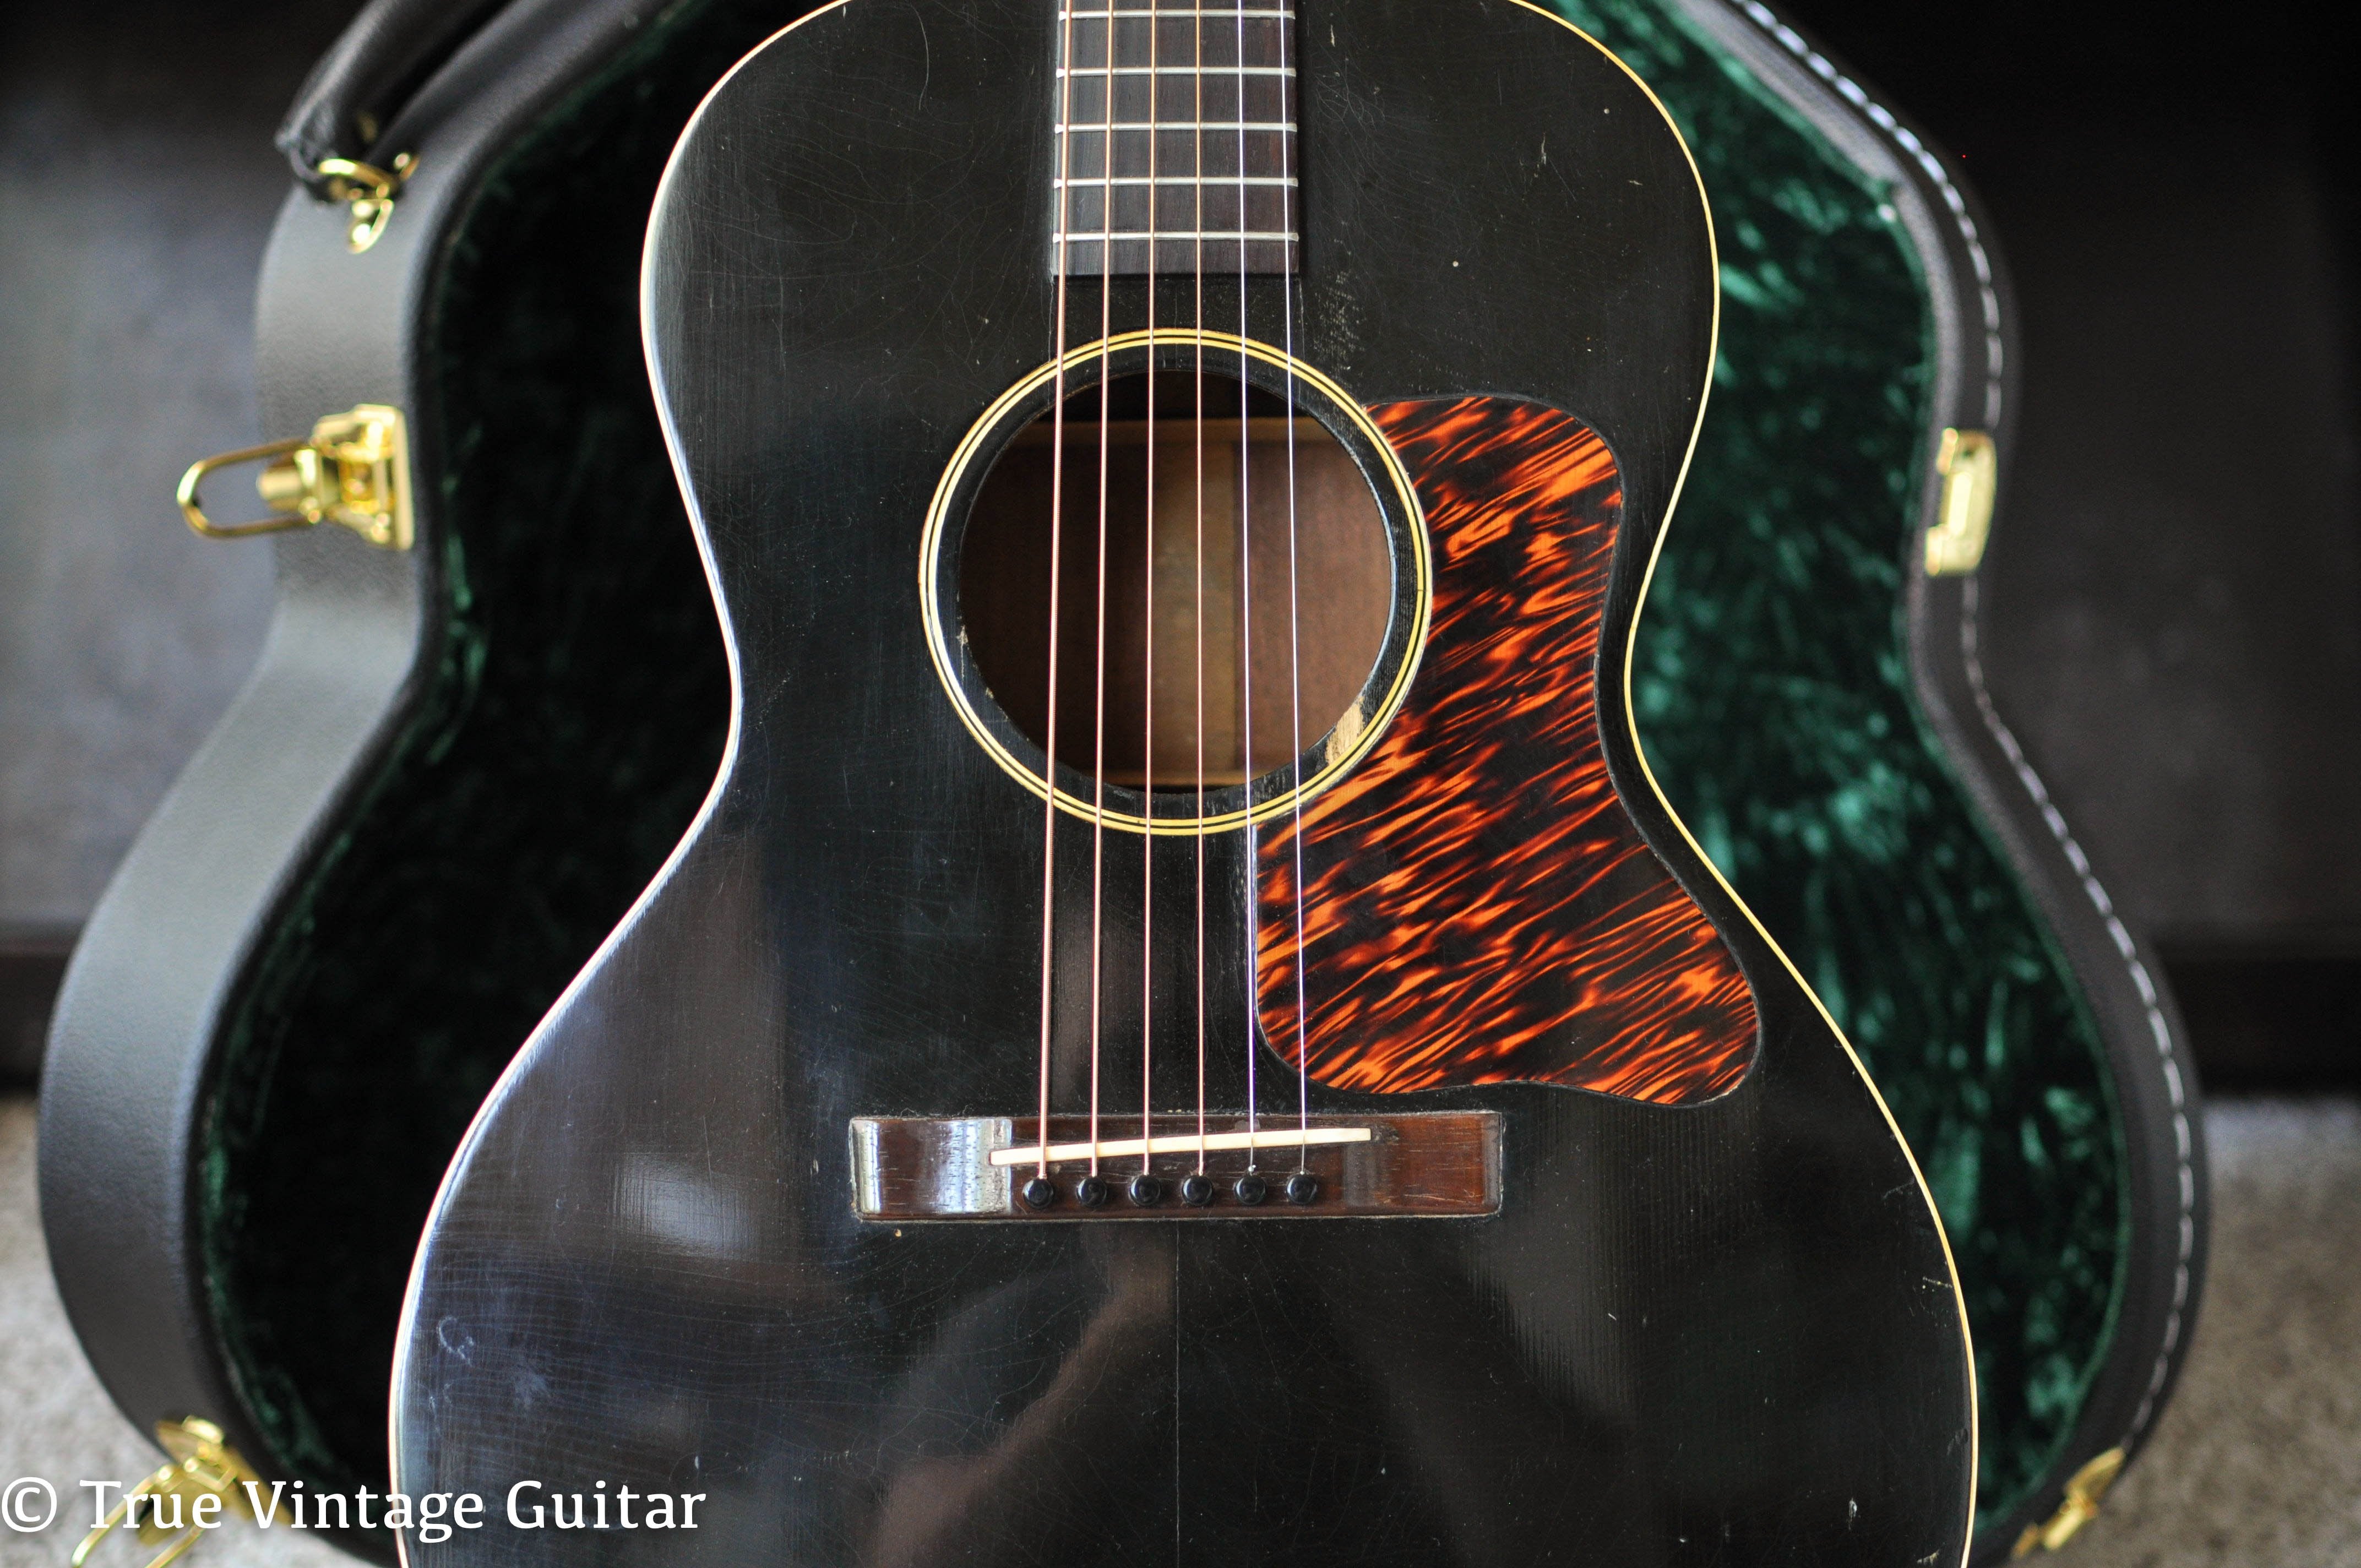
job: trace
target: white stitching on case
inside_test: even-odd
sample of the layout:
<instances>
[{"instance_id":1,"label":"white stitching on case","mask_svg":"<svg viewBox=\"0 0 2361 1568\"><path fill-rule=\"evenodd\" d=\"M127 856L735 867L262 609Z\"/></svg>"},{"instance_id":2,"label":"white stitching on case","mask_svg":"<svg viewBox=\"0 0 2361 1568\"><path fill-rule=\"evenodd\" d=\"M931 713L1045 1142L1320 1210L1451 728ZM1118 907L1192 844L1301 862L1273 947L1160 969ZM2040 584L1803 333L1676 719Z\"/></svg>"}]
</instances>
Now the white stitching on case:
<instances>
[{"instance_id":1,"label":"white stitching on case","mask_svg":"<svg viewBox=\"0 0 2361 1568\"><path fill-rule=\"evenodd\" d=\"M2124 1441L2127 1447L2147 1428L2179 1342L2190 1284L2194 1236L2194 1177L2184 1089L2156 987L2112 902L2010 729L1999 717L1990 696L1981 663L1978 624L1979 580L1971 576L1964 582L1960 629L1962 654L1979 713L2029 795L2034 799L2091 901L2100 913L2139 995L2159 1055L2172 1110L2180 1201L2179 1248L2172 1300L2158 1360Z\"/></svg>"},{"instance_id":2,"label":"white stitching on case","mask_svg":"<svg viewBox=\"0 0 2361 1568\"><path fill-rule=\"evenodd\" d=\"M2058 842L2126 966L2157 1046L2172 1110L2180 1199L2179 1249L2173 1295L2158 1357L2123 1444L2131 1445L2149 1423L2180 1339L2190 1287L2194 1238L2194 1182L2192 1145L2183 1085L2156 986L2136 952L2133 940L2045 786L1991 701L1981 661L1978 625L1979 579L1971 574L1963 585L1960 632L1963 661L1981 718ZM2001 411L2003 348L1993 270L1963 197L1934 154L1892 115L1756 0L1737 0L1746 16L1883 131L1933 181L1960 231L1978 282L1987 353L1984 423L1996 427Z\"/></svg>"}]
</instances>

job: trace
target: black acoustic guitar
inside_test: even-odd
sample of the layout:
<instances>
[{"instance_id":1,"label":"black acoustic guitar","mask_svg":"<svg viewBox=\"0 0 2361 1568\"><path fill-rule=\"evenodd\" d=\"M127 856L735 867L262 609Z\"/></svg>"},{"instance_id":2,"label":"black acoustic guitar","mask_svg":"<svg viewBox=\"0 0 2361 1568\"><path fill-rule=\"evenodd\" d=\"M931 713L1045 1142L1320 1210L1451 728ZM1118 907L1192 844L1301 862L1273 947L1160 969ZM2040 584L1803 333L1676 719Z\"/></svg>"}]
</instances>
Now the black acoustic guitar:
<instances>
[{"instance_id":1,"label":"black acoustic guitar","mask_svg":"<svg viewBox=\"0 0 2361 1568\"><path fill-rule=\"evenodd\" d=\"M1969 1347L1945 1237L1907 1151L1835 1026L1674 819L1638 752L1626 683L1633 623L1703 410L1717 328L1716 262L1704 192L1679 137L1646 88L1587 37L1521 1L844 0L773 38L708 97L657 197L645 259L643 326L656 389L732 651L734 723L721 779L686 842L502 1079L445 1183L413 1278L395 1374L396 1485L494 1499L483 1528L412 1535L412 1562L1953 1564L1968 1545L1976 1448ZM695 1529L517 1530L499 1499L526 1480L550 1494L697 1496Z\"/></svg>"}]
</instances>

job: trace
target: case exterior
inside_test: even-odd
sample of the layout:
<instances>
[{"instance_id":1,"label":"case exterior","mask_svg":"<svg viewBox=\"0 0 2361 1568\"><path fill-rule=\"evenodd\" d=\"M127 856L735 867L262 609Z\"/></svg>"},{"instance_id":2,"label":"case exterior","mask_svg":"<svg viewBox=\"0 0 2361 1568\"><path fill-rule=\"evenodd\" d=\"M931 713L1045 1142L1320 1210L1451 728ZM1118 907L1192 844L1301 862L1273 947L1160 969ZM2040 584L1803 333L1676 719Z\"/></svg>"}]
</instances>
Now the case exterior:
<instances>
[{"instance_id":1,"label":"case exterior","mask_svg":"<svg viewBox=\"0 0 2361 1568\"><path fill-rule=\"evenodd\" d=\"M196 1229L207 1169L205 1113L226 1024L275 926L294 917L306 868L329 853L368 800L373 774L419 711L443 649L437 473L448 460L429 421L413 419L419 546L401 554L371 549L337 528L277 536L278 598L262 653L248 684L141 831L91 917L59 990L45 1058L38 1140L41 1217L60 1295L74 1330L110 1395L143 1433L192 1415L214 1420L266 1477L290 1477L286 1457L263 1433L228 1362ZM258 367L266 433L300 435L323 413L367 402L418 411L434 394L417 349L455 225L485 167L528 124L660 9L657 0L521 0L493 16L386 126L383 144L416 148L420 161L380 241L362 255L346 249L345 209L296 189L284 204L263 262L257 307ZM390 1562L390 1540L329 1531L343 1546Z\"/></svg>"}]
</instances>

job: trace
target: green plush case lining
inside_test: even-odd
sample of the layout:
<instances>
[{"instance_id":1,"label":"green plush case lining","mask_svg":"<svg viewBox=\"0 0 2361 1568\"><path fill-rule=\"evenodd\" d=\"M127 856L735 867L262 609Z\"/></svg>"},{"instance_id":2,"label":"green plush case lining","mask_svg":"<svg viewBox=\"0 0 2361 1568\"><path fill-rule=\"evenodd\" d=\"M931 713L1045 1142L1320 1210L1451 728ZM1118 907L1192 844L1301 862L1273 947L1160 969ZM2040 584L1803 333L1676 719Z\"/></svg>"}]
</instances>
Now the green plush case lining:
<instances>
[{"instance_id":1,"label":"green plush case lining","mask_svg":"<svg viewBox=\"0 0 2361 1568\"><path fill-rule=\"evenodd\" d=\"M232 1006L203 1118L198 1212L206 1292L234 1381L280 1468L319 1488L385 1485L386 1369L412 1245L444 1166L493 1077L670 851L716 772L728 685L712 609L653 411L635 325L639 230L663 162L699 94L789 14L780 5L708 0L674 7L507 152L463 215L443 269L423 360L443 468L433 482L442 633L423 697L274 925ZM1951 1234L1975 1342L1982 1418L1980 1520L2002 1518L2039 1486L2060 1454L2110 1343L2128 1249L2124 1131L2098 1032L2057 945L1959 784L1914 698L1903 640L1903 586L1926 452L1933 337L1927 284L1885 194L1742 68L1653 0L1557 0L1561 12L1624 59L1659 94L1690 142L1715 210L1724 289L1720 351L1708 417L1640 624L1632 687L1646 754L1676 809L1848 1032L1918 1157Z\"/></svg>"}]
</instances>

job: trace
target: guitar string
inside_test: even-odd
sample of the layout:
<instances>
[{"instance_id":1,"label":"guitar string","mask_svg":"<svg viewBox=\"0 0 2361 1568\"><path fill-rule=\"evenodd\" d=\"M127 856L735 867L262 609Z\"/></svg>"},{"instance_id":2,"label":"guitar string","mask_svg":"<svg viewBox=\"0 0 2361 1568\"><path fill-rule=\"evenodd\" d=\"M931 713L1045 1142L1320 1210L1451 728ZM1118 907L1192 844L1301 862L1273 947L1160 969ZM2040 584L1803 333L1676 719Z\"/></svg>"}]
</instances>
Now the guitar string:
<instances>
[{"instance_id":1,"label":"guitar string","mask_svg":"<svg viewBox=\"0 0 2361 1568\"><path fill-rule=\"evenodd\" d=\"M1299 1108L1299 1172L1308 1168L1308 1015L1304 946L1305 920L1304 858L1302 841L1303 758L1301 712L1298 547L1298 487L1294 392L1294 273L1290 268L1281 272L1283 322L1282 356L1286 384L1285 415L1287 474L1290 668L1291 778L1290 783L1294 960ZM1290 125L1295 105L1289 85L1288 27L1282 18L1279 26L1279 122ZM1281 235L1296 233L1290 187L1283 181L1292 173L1291 138L1281 137L1280 169Z\"/></svg>"},{"instance_id":2,"label":"guitar string","mask_svg":"<svg viewBox=\"0 0 2361 1568\"><path fill-rule=\"evenodd\" d=\"M1253 815L1253 671L1249 394L1247 248L1246 61L1246 0L1235 0L1235 77L1237 203L1239 381L1238 466L1241 740L1245 870L1245 1045L1246 1075L1247 1172L1252 1175L1258 1164L1254 1136L1258 1125L1257 1035L1258 1002L1258 878L1257 835Z\"/></svg>"},{"instance_id":3,"label":"guitar string","mask_svg":"<svg viewBox=\"0 0 2361 1568\"><path fill-rule=\"evenodd\" d=\"M1099 436L1096 507L1096 554L1093 606L1095 663L1092 818L1093 828L1089 1003L1089 1178L1100 1175L1104 894L1108 571L1111 353L1115 154L1115 6L1110 0L1104 27L1104 73L1101 77L1104 115L1102 150L1102 232L1100 243Z\"/></svg>"},{"instance_id":4,"label":"guitar string","mask_svg":"<svg viewBox=\"0 0 2361 1568\"><path fill-rule=\"evenodd\" d=\"M1155 337L1158 267L1159 136L1156 127L1161 108L1160 34L1157 0L1148 0L1148 143L1147 375L1144 452L1143 567L1143 620L1142 936L1140 950L1142 1053L1141 1059L1141 1176L1151 1177L1153 1163L1153 932L1155 774L1156 499L1156 400L1157 356ZM1115 23L1111 0L1109 99L1112 104ZM1110 166L1109 209L1112 205L1112 170Z\"/></svg>"},{"instance_id":5,"label":"guitar string","mask_svg":"<svg viewBox=\"0 0 2361 1568\"><path fill-rule=\"evenodd\" d=\"M1205 484L1204 205L1204 32L1208 20L1200 11L1191 19L1194 98L1192 127L1194 343L1194 481L1195 829L1194 833L1196 995L1195 1000L1197 1089L1195 1175L1202 1177L1206 1168L1207 1001L1206 958L1205 706L1204 500Z\"/></svg>"},{"instance_id":6,"label":"guitar string","mask_svg":"<svg viewBox=\"0 0 2361 1568\"><path fill-rule=\"evenodd\" d=\"M1068 280L1073 199L1071 164L1074 70L1074 0L1064 0L1060 57L1065 67L1059 119L1059 219L1055 225L1056 262L1050 500L1050 529L1044 815L1038 1087L1037 1109L1038 1180L1048 1180L1053 1013L1054 876L1058 741L1057 738L1064 453Z\"/></svg>"}]
</instances>

